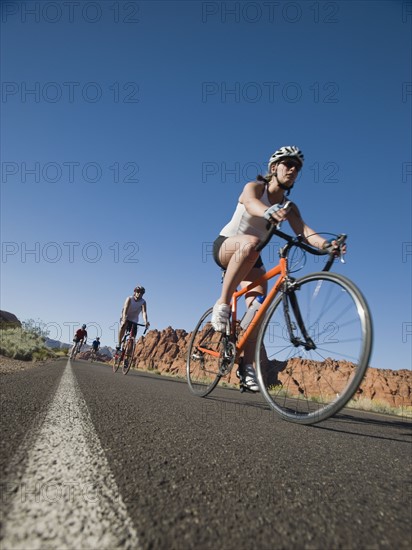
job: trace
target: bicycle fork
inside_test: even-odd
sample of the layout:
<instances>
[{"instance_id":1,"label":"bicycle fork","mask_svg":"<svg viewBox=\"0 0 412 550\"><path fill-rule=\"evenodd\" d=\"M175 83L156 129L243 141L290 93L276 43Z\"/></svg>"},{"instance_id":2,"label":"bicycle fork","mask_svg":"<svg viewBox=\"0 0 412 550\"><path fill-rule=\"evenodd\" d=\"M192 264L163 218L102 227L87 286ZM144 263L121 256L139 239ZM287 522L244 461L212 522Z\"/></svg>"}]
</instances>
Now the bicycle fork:
<instances>
[{"instance_id":1,"label":"bicycle fork","mask_svg":"<svg viewBox=\"0 0 412 550\"><path fill-rule=\"evenodd\" d=\"M297 284L293 282L285 282L285 287L282 292L282 298L285 321L291 343L296 347L302 346L307 351L316 349L316 345L309 335L301 314L296 293L299 288ZM299 338L295 333L298 328L303 339ZM291 310L292 310L294 319L296 320L296 324L291 317Z\"/></svg>"}]
</instances>

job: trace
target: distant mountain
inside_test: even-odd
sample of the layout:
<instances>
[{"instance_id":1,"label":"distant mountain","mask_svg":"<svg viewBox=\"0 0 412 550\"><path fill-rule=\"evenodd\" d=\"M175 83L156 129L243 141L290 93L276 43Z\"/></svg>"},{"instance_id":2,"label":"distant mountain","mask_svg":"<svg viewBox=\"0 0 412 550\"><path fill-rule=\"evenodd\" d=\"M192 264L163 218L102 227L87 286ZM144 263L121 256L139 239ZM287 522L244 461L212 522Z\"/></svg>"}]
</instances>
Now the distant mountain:
<instances>
[{"instance_id":1,"label":"distant mountain","mask_svg":"<svg viewBox=\"0 0 412 550\"><path fill-rule=\"evenodd\" d=\"M45 342L45 346L52 349L67 349L71 347L71 345L69 344L63 343L59 341L48 338L46 338Z\"/></svg>"},{"instance_id":2,"label":"distant mountain","mask_svg":"<svg viewBox=\"0 0 412 550\"><path fill-rule=\"evenodd\" d=\"M111 348L106 346L99 348L99 355L101 355L109 357L110 359L112 358L114 354L114 350Z\"/></svg>"}]
</instances>

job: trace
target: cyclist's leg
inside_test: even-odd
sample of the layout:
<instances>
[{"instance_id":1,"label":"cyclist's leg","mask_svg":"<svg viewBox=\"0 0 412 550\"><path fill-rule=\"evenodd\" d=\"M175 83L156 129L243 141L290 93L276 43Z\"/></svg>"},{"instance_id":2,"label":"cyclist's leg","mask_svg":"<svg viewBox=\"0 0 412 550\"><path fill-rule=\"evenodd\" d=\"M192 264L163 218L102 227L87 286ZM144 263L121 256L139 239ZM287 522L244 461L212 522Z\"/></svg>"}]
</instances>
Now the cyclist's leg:
<instances>
[{"instance_id":1,"label":"cyclist's leg","mask_svg":"<svg viewBox=\"0 0 412 550\"><path fill-rule=\"evenodd\" d=\"M256 339L258 331L258 327L256 326L250 335L244 349L243 362L245 364L253 364L255 356ZM245 279L240 284L242 289L266 273L263 265L260 267L253 267L247 275ZM263 285L257 286L245 295L246 307L249 307L254 298L258 295L265 295L267 292L267 282L265 281Z\"/></svg>"},{"instance_id":2,"label":"cyclist's leg","mask_svg":"<svg viewBox=\"0 0 412 550\"><path fill-rule=\"evenodd\" d=\"M131 334L129 341L129 349L128 354L129 352L130 361L133 357L135 344L138 330L138 326L136 322L132 322L131 325L130 335Z\"/></svg>"},{"instance_id":3,"label":"cyclist's leg","mask_svg":"<svg viewBox=\"0 0 412 550\"><path fill-rule=\"evenodd\" d=\"M217 303L224 303L229 304L233 293L239 285L247 276L253 267L259 256L258 252L254 249L259 242L259 238L251 235L238 235L233 237L228 237L222 244L220 248L218 257L221 264L226 270L225 276L223 280L221 295Z\"/></svg>"},{"instance_id":4,"label":"cyclist's leg","mask_svg":"<svg viewBox=\"0 0 412 550\"><path fill-rule=\"evenodd\" d=\"M255 248L259 241L257 237L250 235L238 235L236 236L227 238L219 245L219 240L217 239L214 244L214 256L215 260L221 267L225 269L225 277L224 277L220 296L214 306L211 322L216 330L225 332L228 320L230 316L230 308L229 306L233 293L237 288L240 283L247 275L253 267L259 257L259 253L256 252Z\"/></svg>"},{"instance_id":5,"label":"cyclist's leg","mask_svg":"<svg viewBox=\"0 0 412 550\"><path fill-rule=\"evenodd\" d=\"M75 354L78 342L78 341L79 340L75 339L74 338L73 343L74 341L73 346L70 353L70 357L73 358Z\"/></svg>"},{"instance_id":6,"label":"cyclist's leg","mask_svg":"<svg viewBox=\"0 0 412 550\"><path fill-rule=\"evenodd\" d=\"M244 348L243 355L237 374L240 380L240 388L242 392L245 389L256 392L259 391L255 370L256 343L259 326L251 320L253 329L249 336ZM240 283L241 288L244 288L254 281L261 277L265 272L263 264L259 258L255 265L248 274L245 280ZM264 296L267 292L267 281L262 284L257 286L245 294L246 308L250 307L253 300L258 296Z\"/></svg>"},{"instance_id":7,"label":"cyclist's leg","mask_svg":"<svg viewBox=\"0 0 412 550\"><path fill-rule=\"evenodd\" d=\"M123 340L126 330L128 326L129 321L127 320L122 324L120 326L118 336L118 347L121 348Z\"/></svg>"}]
</instances>

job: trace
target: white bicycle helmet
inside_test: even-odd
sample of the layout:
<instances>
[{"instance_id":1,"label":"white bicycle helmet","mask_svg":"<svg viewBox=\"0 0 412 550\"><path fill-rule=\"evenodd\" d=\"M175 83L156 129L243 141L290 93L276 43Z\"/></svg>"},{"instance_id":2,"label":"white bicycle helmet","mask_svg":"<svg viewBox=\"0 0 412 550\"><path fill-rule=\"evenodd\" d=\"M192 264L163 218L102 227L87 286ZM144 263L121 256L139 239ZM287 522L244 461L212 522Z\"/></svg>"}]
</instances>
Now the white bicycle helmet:
<instances>
[{"instance_id":1,"label":"white bicycle helmet","mask_svg":"<svg viewBox=\"0 0 412 550\"><path fill-rule=\"evenodd\" d=\"M297 159L303 166L304 156L301 150L297 146L291 145L293 146L284 146L279 149L274 153L272 155L269 160L268 169L270 172L270 168L273 163L287 157L293 158Z\"/></svg>"}]
</instances>

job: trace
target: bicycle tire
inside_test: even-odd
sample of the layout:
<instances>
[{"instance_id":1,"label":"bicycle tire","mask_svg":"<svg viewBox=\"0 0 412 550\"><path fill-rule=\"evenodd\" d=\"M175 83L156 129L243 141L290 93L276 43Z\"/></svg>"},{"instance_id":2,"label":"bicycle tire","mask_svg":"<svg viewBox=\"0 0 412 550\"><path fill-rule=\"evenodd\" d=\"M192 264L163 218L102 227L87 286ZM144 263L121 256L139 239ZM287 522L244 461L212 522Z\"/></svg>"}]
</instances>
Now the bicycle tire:
<instances>
[{"instance_id":1,"label":"bicycle tire","mask_svg":"<svg viewBox=\"0 0 412 550\"><path fill-rule=\"evenodd\" d=\"M122 367L122 373L125 375L129 372L131 364L131 361L126 357L123 362Z\"/></svg>"},{"instance_id":2,"label":"bicycle tire","mask_svg":"<svg viewBox=\"0 0 412 550\"><path fill-rule=\"evenodd\" d=\"M72 359L75 360L79 352L79 348L77 343L73 353Z\"/></svg>"},{"instance_id":3,"label":"bicycle tire","mask_svg":"<svg viewBox=\"0 0 412 550\"><path fill-rule=\"evenodd\" d=\"M120 366L121 358L122 358L122 354L121 353L117 354L116 352L114 359L113 366L112 364L113 372L116 373Z\"/></svg>"},{"instance_id":4,"label":"bicycle tire","mask_svg":"<svg viewBox=\"0 0 412 550\"><path fill-rule=\"evenodd\" d=\"M222 376L219 372L220 360L216 354L220 354L220 349L222 337L222 333L215 332L211 324L211 319L213 308L210 308L202 315L193 332L188 347L186 367L187 380L190 391L195 395L199 397L205 397L213 391ZM211 351L214 355L199 351L198 346Z\"/></svg>"},{"instance_id":5,"label":"bicycle tire","mask_svg":"<svg viewBox=\"0 0 412 550\"><path fill-rule=\"evenodd\" d=\"M127 375L131 367L133 356L135 344L135 342L134 338L130 337L126 342L125 347L124 358L122 364L122 371L124 375ZM130 347L131 349L128 348Z\"/></svg>"},{"instance_id":6,"label":"bicycle tire","mask_svg":"<svg viewBox=\"0 0 412 550\"><path fill-rule=\"evenodd\" d=\"M313 424L323 421L340 411L356 393L367 369L372 350L373 332L371 316L367 303L360 290L349 279L339 274L322 272L308 275L295 281L293 290L286 293L289 304L291 294L295 295L303 322L317 349L307 349L291 341L286 321L283 295L277 296L267 311L257 336L256 355L257 377L261 391L271 408L285 420L302 424ZM300 334L301 342L304 338L299 328L299 320L292 310L290 317L295 336Z\"/></svg>"},{"instance_id":7,"label":"bicycle tire","mask_svg":"<svg viewBox=\"0 0 412 550\"><path fill-rule=\"evenodd\" d=\"M72 348L70 352L70 360L74 360L77 354L77 342Z\"/></svg>"}]
</instances>

